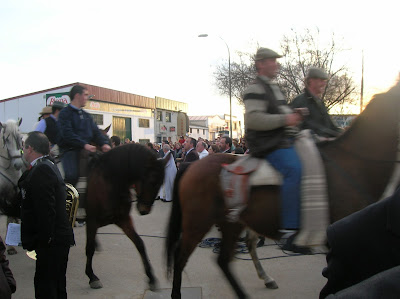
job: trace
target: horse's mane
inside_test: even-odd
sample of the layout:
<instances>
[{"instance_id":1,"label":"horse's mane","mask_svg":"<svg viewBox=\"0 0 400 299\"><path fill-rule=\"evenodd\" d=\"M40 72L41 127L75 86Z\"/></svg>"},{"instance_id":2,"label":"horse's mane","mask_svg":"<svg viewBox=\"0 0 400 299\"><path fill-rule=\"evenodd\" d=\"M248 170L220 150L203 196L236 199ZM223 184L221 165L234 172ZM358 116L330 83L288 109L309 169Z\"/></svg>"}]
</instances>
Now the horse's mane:
<instances>
[{"instance_id":1,"label":"horse's mane","mask_svg":"<svg viewBox=\"0 0 400 299\"><path fill-rule=\"evenodd\" d=\"M136 178L140 178L147 174L148 169L163 172L163 169L158 169L158 165L162 165L157 163L157 157L146 147L140 144L127 144L119 146L100 156L100 158L95 163L93 171L100 171L103 173L104 177L119 184L123 184Z\"/></svg>"}]
</instances>

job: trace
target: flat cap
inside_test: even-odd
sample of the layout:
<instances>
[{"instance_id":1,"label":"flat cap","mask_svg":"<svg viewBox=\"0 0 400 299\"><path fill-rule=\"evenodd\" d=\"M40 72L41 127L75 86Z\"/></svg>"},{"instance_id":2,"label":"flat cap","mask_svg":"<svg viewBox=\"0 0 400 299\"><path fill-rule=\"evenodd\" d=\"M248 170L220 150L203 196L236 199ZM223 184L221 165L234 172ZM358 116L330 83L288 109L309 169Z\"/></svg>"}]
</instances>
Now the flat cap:
<instances>
[{"instance_id":1,"label":"flat cap","mask_svg":"<svg viewBox=\"0 0 400 299\"><path fill-rule=\"evenodd\" d=\"M39 114L43 115L46 114L50 114L52 113L52 109L51 106L45 106Z\"/></svg>"},{"instance_id":2,"label":"flat cap","mask_svg":"<svg viewBox=\"0 0 400 299\"><path fill-rule=\"evenodd\" d=\"M60 101L55 101L52 106L53 107L60 109L64 109L62 108L66 107L66 104Z\"/></svg>"},{"instance_id":3,"label":"flat cap","mask_svg":"<svg viewBox=\"0 0 400 299\"><path fill-rule=\"evenodd\" d=\"M308 71L306 78L314 78L326 80L328 79L328 75L325 71L324 69L315 67L311 67Z\"/></svg>"},{"instance_id":4,"label":"flat cap","mask_svg":"<svg viewBox=\"0 0 400 299\"><path fill-rule=\"evenodd\" d=\"M283 56L268 48L264 48L262 47L258 49L256 53L255 58L256 61L265 59L274 58L280 58Z\"/></svg>"}]
</instances>

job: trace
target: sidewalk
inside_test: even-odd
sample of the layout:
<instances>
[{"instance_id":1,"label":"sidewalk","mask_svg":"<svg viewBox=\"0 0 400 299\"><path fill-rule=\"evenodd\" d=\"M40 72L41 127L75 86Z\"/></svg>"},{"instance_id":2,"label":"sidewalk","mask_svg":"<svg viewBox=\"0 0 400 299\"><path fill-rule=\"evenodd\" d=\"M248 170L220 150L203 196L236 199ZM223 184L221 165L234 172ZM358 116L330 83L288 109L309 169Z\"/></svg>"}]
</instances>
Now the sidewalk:
<instances>
[{"instance_id":1,"label":"sidewalk","mask_svg":"<svg viewBox=\"0 0 400 299\"><path fill-rule=\"evenodd\" d=\"M67 290L69 298L108 299L142 299L147 289L147 278L144 272L140 257L135 247L116 225L112 225L99 229L98 238L102 251L95 254L93 261L93 270L103 283L103 289L94 290L89 287L88 279L84 272L86 262L85 249L86 227L73 228L77 245L70 250L67 278ZM258 254L265 271L274 278L280 289L272 290L266 289L262 281L258 277L251 260L249 254L239 254L231 264L234 273L247 293L252 298L318 298L319 293L326 281L321 274L323 268L326 264L324 255L300 256L287 256L276 246L265 246L258 249ZM172 281L166 280L165 260L164 255L165 231L168 220L171 203L156 201L151 214L144 216L139 216L134 205L131 212L133 216L135 227L145 243L160 289L168 289L172 288ZM217 254L213 253L211 248L197 248L190 258L183 274L182 287L194 288L193 291L201 290L202 298L218 299L225 298L237 298L216 263ZM28 257L22 248L17 248L19 254L8 257L12 271L17 282L17 291L12 298L23 299L34 298L33 282L35 262ZM0 216L0 234L5 238L6 216ZM220 237L219 231L213 228L205 238ZM145 298L168 298L159 293L152 297L148 291ZM162 293L170 294L169 290Z\"/></svg>"}]
</instances>

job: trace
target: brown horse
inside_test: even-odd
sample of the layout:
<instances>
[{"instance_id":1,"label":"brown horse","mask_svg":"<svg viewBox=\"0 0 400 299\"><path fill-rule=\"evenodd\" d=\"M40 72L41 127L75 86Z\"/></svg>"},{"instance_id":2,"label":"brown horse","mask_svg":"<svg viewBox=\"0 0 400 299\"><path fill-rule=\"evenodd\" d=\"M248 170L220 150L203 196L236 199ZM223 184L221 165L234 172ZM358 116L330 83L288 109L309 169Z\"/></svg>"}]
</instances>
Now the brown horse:
<instances>
[{"instance_id":1,"label":"brown horse","mask_svg":"<svg viewBox=\"0 0 400 299\"><path fill-rule=\"evenodd\" d=\"M86 249L87 262L85 272L89 279L89 283L92 288L101 288L102 285L99 279L94 273L92 267L92 261L96 245L95 238L98 228L110 224L115 224L120 227L135 245L141 256L145 271L149 279L149 283L150 289L154 290L156 286L156 281L146 251L143 241L134 229L133 222L130 212L132 202L130 188L134 185L136 190L137 198L137 207L141 216L150 213L153 204L164 178L164 166L166 159L161 160L157 160L156 156L146 147L139 144L128 144L117 147L102 155L98 159L91 168L87 186L86 201L86 223L87 240Z\"/></svg>"},{"instance_id":2,"label":"brown horse","mask_svg":"<svg viewBox=\"0 0 400 299\"><path fill-rule=\"evenodd\" d=\"M259 234L278 240L281 236L278 231L280 224L279 186L261 186L252 189L247 208L241 213L239 222L231 223L226 220L226 209L219 179L222 164L232 163L236 157L225 154L218 154L209 156L193 164L176 184L166 244L167 250L167 265L170 273L173 264L173 283L172 298L181 298L180 290L183 270L190 256L197 245L214 224L218 224L222 234L220 253L217 262L239 298L246 298L246 295L231 272L229 265L237 238L242 230L247 227ZM331 222L336 221L378 200L390 178L394 167L399 139L400 101L400 86L398 85L385 94L376 95L365 110L345 133L334 141L320 144L319 148L325 164L327 179ZM275 280L267 276L266 281L267 287L276 288ZM249 245L254 261L254 240ZM257 271L262 266L255 261Z\"/></svg>"}]
</instances>

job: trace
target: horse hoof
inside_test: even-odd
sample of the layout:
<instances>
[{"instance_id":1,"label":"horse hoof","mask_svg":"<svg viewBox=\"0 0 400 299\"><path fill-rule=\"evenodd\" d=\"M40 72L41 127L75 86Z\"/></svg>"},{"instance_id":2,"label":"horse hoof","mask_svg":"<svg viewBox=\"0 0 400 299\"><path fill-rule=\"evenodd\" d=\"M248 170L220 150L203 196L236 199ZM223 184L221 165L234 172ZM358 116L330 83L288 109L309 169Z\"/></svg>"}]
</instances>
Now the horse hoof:
<instances>
[{"instance_id":1,"label":"horse hoof","mask_svg":"<svg viewBox=\"0 0 400 299\"><path fill-rule=\"evenodd\" d=\"M89 283L91 288L94 289L99 289L103 287L103 286L100 280L95 280L97 281L93 281Z\"/></svg>"},{"instance_id":2,"label":"horse hoof","mask_svg":"<svg viewBox=\"0 0 400 299\"><path fill-rule=\"evenodd\" d=\"M271 281L267 283L265 283L265 286L269 289L278 289L278 286L276 282L275 281Z\"/></svg>"},{"instance_id":3,"label":"horse hoof","mask_svg":"<svg viewBox=\"0 0 400 299\"><path fill-rule=\"evenodd\" d=\"M158 283L156 282L152 282L154 283L149 283L149 287L150 291L154 292L158 291Z\"/></svg>"},{"instance_id":4,"label":"horse hoof","mask_svg":"<svg viewBox=\"0 0 400 299\"><path fill-rule=\"evenodd\" d=\"M16 249L15 248L11 248L7 250L8 255L14 255L18 253Z\"/></svg>"}]
</instances>

